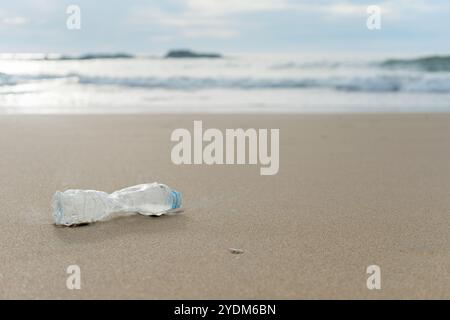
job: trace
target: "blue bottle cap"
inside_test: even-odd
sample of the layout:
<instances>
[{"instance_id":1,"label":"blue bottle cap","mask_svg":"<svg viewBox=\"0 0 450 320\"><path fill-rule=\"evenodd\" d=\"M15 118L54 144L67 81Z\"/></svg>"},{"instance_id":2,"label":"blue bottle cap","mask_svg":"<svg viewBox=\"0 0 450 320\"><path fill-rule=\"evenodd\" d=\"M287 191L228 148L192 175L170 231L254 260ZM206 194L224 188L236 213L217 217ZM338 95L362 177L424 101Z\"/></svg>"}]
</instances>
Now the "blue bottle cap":
<instances>
[{"instance_id":1,"label":"blue bottle cap","mask_svg":"<svg viewBox=\"0 0 450 320\"><path fill-rule=\"evenodd\" d=\"M182 196L180 192L173 190L171 192L173 197L172 208L170 209L177 209L181 207L182 201Z\"/></svg>"}]
</instances>

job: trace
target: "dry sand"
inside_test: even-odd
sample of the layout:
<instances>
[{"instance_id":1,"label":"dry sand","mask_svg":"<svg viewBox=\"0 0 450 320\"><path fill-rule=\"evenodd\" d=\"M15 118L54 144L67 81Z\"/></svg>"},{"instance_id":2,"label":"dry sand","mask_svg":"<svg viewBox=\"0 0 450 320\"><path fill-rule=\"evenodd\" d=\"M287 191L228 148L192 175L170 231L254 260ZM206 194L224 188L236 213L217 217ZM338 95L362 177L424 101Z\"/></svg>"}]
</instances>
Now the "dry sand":
<instances>
[{"instance_id":1,"label":"dry sand","mask_svg":"<svg viewBox=\"0 0 450 320\"><path fill-rule=\"evenodd\" d=\"M96 116L1 116L0 121L0 203L0 298L211 298L375 298L450 298L450 115L182 115ZM55 191L70 188L90 188L111 191L135 184L155 181L163 182L184 192L185 211L177 216L151 218L138 215L114 219L80 228L57 228L52 223L50 200ZM259 176L259 166L175 166L170 159L172 130L183 127L191 129L193 120L203 120L204 127L231 128L280 128L280 173L275 176ZM382 289L370 291L366 287L366 266L378 264L382 272ZM67 290L66 285L66 267L77 263L81 268L82 290ZM244 250L239 254L230 253L230 248Z\"/></svg>"}]
</instances>

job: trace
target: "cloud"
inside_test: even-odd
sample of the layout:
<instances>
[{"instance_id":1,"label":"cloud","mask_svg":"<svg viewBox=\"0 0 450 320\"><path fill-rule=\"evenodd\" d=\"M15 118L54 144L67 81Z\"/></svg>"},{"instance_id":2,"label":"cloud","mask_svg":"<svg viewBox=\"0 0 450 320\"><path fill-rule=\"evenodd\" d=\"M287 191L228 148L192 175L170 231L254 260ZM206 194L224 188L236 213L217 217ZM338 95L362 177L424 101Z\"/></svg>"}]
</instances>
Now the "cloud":
<instances>
[{"instance_id":1,"label":"cloud","mask_svg":"<svg viewBox=\"0 0 450 320\"><path fill-rule=\"evenodd\" d=\"M4 25L15 26L25 25L28 21L26 18L19 16L14 16L10 17L0 18L0 25Z\"/></svg>"},{"instance_id":2,"label":"cloud","mask_svg":"<svg viewBox=\"0 0 450 320\"><path fill-rule=\"evenodd\" d=\"M149 29L161 28L170 29L167 31L174 32L180 36L188 38L228 38L236 36L238 23L234 20L224 16L224 12L220 11L213 14L209 11L205 11L205 6L200 11L198 7L193 8L189 7L179 12L170 12L164 11L156 7L147 6L143 7L135 7L130 13L128 21L132 24L145 27Z\"/></svg>"},{"instance_id":3,"label":"cloud","mask_svg":"<svg viewBox=\"0 0 450 320\"><path fill-rule=\"evenodd\" d=\"M367 17L367 7L373 5L375 1L369 0L352 1L348 0L219 0L173 0L170 8L153 4L136 6L131 12L128 21L132 24L142 26L144 31L159 29L163 35L171 35L172 40L177 37L194 38L230 38L239 36L241 30L248 30L250 24L264 26L262 19L251 20L260 13L297 15L300 23L303 16L309 18L314 17L319 21L323 20L325 24L335 20L353 18L358 19ZM424 15L424 13L444 11L449 8L450 1L437 0L432 2L423 0L381 0L376 3L380 8L382 14L397 20L406 19L410 16Z\"/></svg>"},{"instance_id":4,"label":"cloud","mask_svg":"<svg viewBox=\"0 0 450 320\"><path fill-rule=\"evenodd\" d=\"M450 9L450 1L445 1L405 0L385 0L377 2L371 1L367 1L364 3L355 3L348 1L344 1L332 3L325 5L318 3L316 5L324 11L337 16L360 15L366 15L366 10L368 6L373 5L380 7L382 14L386 14L398 18L413 13L420 14L437 12Z\"/></svg>"},{"instance_id":5,"label":"cloud","mask_svg":"<svg viewBox=\"0 0 450 320\"><path fill-rule=\"evenodd\" d=\"M236 35L236 31L235 30L227 29L211 29L207 30L197 29L194 29L190 30L186 30L181 33L186 37L191 38L231 38L235 36Z\"/></svg>"},{"instance_id":6,"label":"cloud","mask_svg":"<svg viewBox=\"0 0 450 320\"><path fill-rule=\"evenodd\" d=\"M345 15L362 15L366 14L367 5L358 5L347 3L340 3L342 4L337 4L331 5L325 8L327 12L332 13L330 14Z\"/></svg>"},{"instance_id":7,"label":"cloud","mask_svg":"<svg viewBox=\"0 0 450 320\"><path fill-rule=\"evenodd\" d=\"M0 26L19 26L24 25L28 23L28 19L22 16L12 14L8 12L1 10L0 11Z\"/></svg>"},{"instance_id":8,"label":"cloud","mask_svg":"<svg viewBox=\"0 0 450 320\"><path fill-rule=\"evenodd\" d=\"M288 9L290 5L286 1L280 0L186 0L186 5L189 10L198 14L207 15L227 15L235 13L255 12L262 11L269 11L284 10Z\"/></svg>"}]
</instances>

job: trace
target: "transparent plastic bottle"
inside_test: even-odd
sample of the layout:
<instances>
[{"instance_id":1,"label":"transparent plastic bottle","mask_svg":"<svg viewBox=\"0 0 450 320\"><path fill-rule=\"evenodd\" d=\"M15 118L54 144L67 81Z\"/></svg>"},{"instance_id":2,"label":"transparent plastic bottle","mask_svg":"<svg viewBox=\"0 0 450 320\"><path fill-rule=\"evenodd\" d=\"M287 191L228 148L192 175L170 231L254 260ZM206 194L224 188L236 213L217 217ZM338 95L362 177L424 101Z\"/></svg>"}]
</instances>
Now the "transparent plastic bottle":
<instances>
[{"instance_id":1,"label":"transparent plastic bottle","mask_svg":"<svg viewBox=\"0 0 450 320\"><path fill-rule=\"evenodd\" d=\"M166 185L155 182L156 183L142 184L119 190L109 194L105 192L92 190L82 190L70 189L63 192L58 191L54 194L52 203L53 209L53 217L56 225L65 225L67 226L94 222L102 219L114 212L136 212L145 215L153 215L157 216L174 211L181 207L182 199L181 193L177 192Z\"/></svg>"}]
</instances>

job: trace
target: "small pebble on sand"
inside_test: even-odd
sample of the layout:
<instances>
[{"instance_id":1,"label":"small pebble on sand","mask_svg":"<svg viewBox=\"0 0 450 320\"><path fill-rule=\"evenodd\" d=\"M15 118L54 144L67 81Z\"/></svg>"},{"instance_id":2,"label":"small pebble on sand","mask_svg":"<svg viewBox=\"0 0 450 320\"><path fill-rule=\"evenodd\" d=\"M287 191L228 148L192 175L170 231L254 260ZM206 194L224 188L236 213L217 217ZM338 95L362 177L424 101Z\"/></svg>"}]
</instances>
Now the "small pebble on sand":
<instances>
[{"instance_id":1,"label":"small pebble on sand","mask_svg":"<svg viewBox=\"0 0 450 320\"><path fill-rule=\"evenodd\" d=\"M240 249L233 248L229 248L229 251L233 254L243 254L244 252L244 250Z\"/></svg>"}]
</instances>

